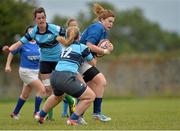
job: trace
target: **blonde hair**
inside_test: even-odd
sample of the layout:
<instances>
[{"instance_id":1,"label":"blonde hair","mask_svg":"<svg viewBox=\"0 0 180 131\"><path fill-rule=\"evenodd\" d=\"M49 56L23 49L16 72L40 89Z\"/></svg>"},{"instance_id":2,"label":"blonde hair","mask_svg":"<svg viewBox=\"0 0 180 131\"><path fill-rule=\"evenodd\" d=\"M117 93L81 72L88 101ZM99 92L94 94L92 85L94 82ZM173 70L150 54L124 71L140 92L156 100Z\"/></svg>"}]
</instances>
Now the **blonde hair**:
<instances>
[{"instance_id":1,"label":"blonde hair","mask_svg":"<svg viewBox=\"0 0 180 131\"><path fill-rule=\"evenodd\" d=\"M67 38L66 39L63 37L59 36L56 38L57 40L58 41L64 45L66 45L66 46L71 44L76 40L79 38L79 28L74 26L72 27L68 27L67 30Z\"/></svg>"},{"instance_id":2,"label":"blonde hair","mask_svg":"<svg viewBox=\"0 0 180 131\"><path fill-rule=\"evenodd\" d=\"M103 8L100 4L96 3L95 3L93 7L93 11L94 13L97 17L100 22L101 19L105 19L109 17L115 17L114 13L110 10L107 10Z\"/></svg>"},{"instance_id":3,"label":"blonde hair","mask_svg":"<svg viewBox=\"0 0 180 131\"><path fill-rule=\"evenodd\" d=\"M70 23L74 21L76 22L78 21L74 18L71 18L67 20L66 25L68 28L70 25Z\"/></svg>"}]
</instances>

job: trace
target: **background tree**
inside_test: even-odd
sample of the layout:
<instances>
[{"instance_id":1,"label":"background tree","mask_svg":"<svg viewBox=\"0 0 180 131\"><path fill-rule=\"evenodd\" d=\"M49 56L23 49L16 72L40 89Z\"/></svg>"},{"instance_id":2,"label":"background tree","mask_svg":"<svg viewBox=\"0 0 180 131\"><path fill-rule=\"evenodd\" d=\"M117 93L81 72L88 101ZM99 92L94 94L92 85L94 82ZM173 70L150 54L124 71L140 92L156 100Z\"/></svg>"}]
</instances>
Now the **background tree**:
<instances>
[{"instance_id":1,"label":"background tree","mask_svg":"<svg viewBox=\"0 0 180 131\"><path fill-rule=\"evenodd\" d=\"M110 9L114 11L116 16L114 26L110 32L110 41L114 44L115 48L113 55L117 56L123 53L132 53L137 52L135 53L158 52L164 52L178 50L180 49L180 36L176 33L163 30L158 23L153 22L147 19L143 14L142 10L135 8L133 9L120 11L115 8L112 4L104 2L99 3L104 7ZM34 0L30 3L29 0L0 0L0 20L1 18L0 25L1 25L0 32L0 39L1 41L0 45L2 46L3 44L10 43L14 42L14 35L18 34L22 35L26 26L33 23L33 11L36 6ZM89 13L83 12L79 12L76 18L79 21L81 32L88 26L95 21L95 16L92 9L93 4L92 2L87 4L87 8L89 9ZM52 21L52 22L61 26L65 26L65 22L69 18L56 15Z\"/></svg>"},{"instance_id":2,"label":"background tree","mask_svg":"<svg viewBox=\"0 0 180 131\"><path fill-rule=\"evenodd\" d=\"M14 42L14 37L16 34L20 34L21 36L24 32L27 25L33 24L33 11L35 6L34 5L29 3L29 2L24 1L10 0L1 0L0 3L0 26L1 24L0 33L0 42L1 47L4 43L5 44Z\"/></svg>"},{"instance_id":3,"label":"background tree","mask_svg":"<svg viewBox=\"0 0 180 131\"><path fill-rule=\"evenodd\" d=\"M143 14L142 10L138 8L130 9L131 10L118 11L114 6L109 3L103 2L99 3L105 8L113 10L115 13L116 19L115 17L115 22L113 27L110 31L110 39L114 45L115 49L113 53L115 55L119 55L122 53L130 53L137 52L135 53L158 52L163 52L175 50L179 50L180 48L180 38L177 33L174 33L163 30L158 23L153 22L147 19ZM93 7L93 3L89 3L87 4L89 11L88 13L80 12L79 13L77 17L81 25L81 32L84 29L93 22L94 22L96 17L93 12L92 7ZM67 18L60 17L59 19L61 23L66 22ZM57 15L53 21L54 22L58 19Z\"/></svg>"}]
</instances>

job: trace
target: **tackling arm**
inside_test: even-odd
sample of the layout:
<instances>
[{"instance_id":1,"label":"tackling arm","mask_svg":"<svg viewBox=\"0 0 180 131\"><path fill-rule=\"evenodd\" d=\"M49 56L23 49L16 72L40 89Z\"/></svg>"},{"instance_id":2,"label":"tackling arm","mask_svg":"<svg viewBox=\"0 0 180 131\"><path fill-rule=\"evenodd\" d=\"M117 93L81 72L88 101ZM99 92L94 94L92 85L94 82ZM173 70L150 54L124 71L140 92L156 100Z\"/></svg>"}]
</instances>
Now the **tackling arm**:
<instances>
[{"instance_id":1,"label":"tackling arm","mask_svg":"<svg viewBox=\"0 0 180 131\"><path fill-rule=\"evenodd\" d=\"M10 47L6 45L4 46L3 46L2 50L5 52L9 53L11 51L15 50L20 47L23 43L20 41L17 42L10 46Z\"/></svg>"}]
</instances>

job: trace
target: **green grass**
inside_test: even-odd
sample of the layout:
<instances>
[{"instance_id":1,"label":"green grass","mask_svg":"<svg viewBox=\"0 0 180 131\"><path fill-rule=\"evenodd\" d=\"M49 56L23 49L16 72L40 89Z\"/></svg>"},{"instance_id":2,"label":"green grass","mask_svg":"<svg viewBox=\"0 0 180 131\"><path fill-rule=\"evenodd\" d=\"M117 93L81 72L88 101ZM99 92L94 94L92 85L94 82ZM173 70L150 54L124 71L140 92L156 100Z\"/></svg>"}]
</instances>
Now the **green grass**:
<instances>
[{"instance_id":1,"label":"green grass","mask_svg":"<svg viewBox=\"0 0 180 131\"><path fill-rule=\"evenodd\" d=\"M32 117L33 107L33 101L27 101L21 111L21 115L20 120L15 120L9 117L10 112L14 109L15 101L7 101L1 102L0 107L0 129L3 130L9 129L10 130L14 129L19 130L19 129L24 130L31 130L35 129L44 130L58 130L56 129L65 130L121 130L126 130L126 129L130 130L134 129L139 130L150 130L148 129L155 130L176 130L180 129L180 98L163 98L149 99L145 98L123 99L108 99L104 100L103 107L103 112L108 115L112 117L112 121L105 123L93 120L91 115L92 107L89 109L85 115L86 120L88 121L88 125L76 126L66 126L66 119L60 117L62 107L62 103L55 108L54 116L55 115L55 122L46 121L43 125L39 125Z\"/></svg>"}]
</instances>

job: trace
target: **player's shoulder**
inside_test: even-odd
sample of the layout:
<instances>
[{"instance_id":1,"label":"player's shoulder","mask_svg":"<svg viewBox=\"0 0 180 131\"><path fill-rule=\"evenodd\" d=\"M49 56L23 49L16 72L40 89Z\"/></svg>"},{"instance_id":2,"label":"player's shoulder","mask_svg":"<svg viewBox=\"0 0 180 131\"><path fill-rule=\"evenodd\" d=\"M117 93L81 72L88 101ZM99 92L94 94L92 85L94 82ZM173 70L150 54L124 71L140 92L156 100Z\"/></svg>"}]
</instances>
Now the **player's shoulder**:
<instances>
[{"instance_id":1,"label":"player's shoulder","mask_svg":"<svg viewBox=\"0 0 180 131\"><path fill-rule=\"evenodd\" d=\"M60 26L55 24L49 23L48 24L48 30L53 31L59 31L60 30Z\"/></svg>"},{"instance_id":2,"label":"player's shoulder","mask_svg":"<svg viewBox=\"0 0 180 131\"><path fill-rule=\"evenodd\" d=\"M56 28L61 26L51 23L48 23L48 28Z\"/></svg>"},{"instance_id":3,"label":"player's shoulder","mask_svg":"<svg viewBox=\"0 0 180 131\"><path fill-rule=\"evenodd\" d=\"M88 28L89 31L102 32L104 31L104 27L103 26L100 22L96 22L96 23L91 24Z\"/></svg>"},{"instance_id":4,"label":"player's shoulder","mask_svg":"<svg viewBox=\"0 0 180 131\"><path fill-rule=\"evenodd\" d=\"M104 28L102 24L103 23L97 22L94 23L90 26L93 28L103 29Z\"/></svg>"},{"instance_id":5,"label":"player's shoulder","mask_svg":"<svg viewBox=\"0 0 180 131\"><path fill-rule=\"evenodd\" d=\"M85 48L87 47L88 46L82 43L79 43L80 46L84 48Z\"/></svg>"},{"instance_id":6,"label":"player's shoulder","mask_svg":"<svg viewBox=\"0 0 180 131\"><path fill-rule=\"evenodd\" d=\"M38 28L36 24L32 29L33 30L31 30L27 33L32 34L36 34L38 32Z\"/></svg>"},{"instance_id":7,"label":"player's shoulder","mask_svg":"<svg viewBox=\"0 0 180 131\"><path fill-rule=\"evenodd\" d=\"M89 49L87 45L80 43L81 51L83 51L87 49Z\"/></svg>"}]
</instances>

